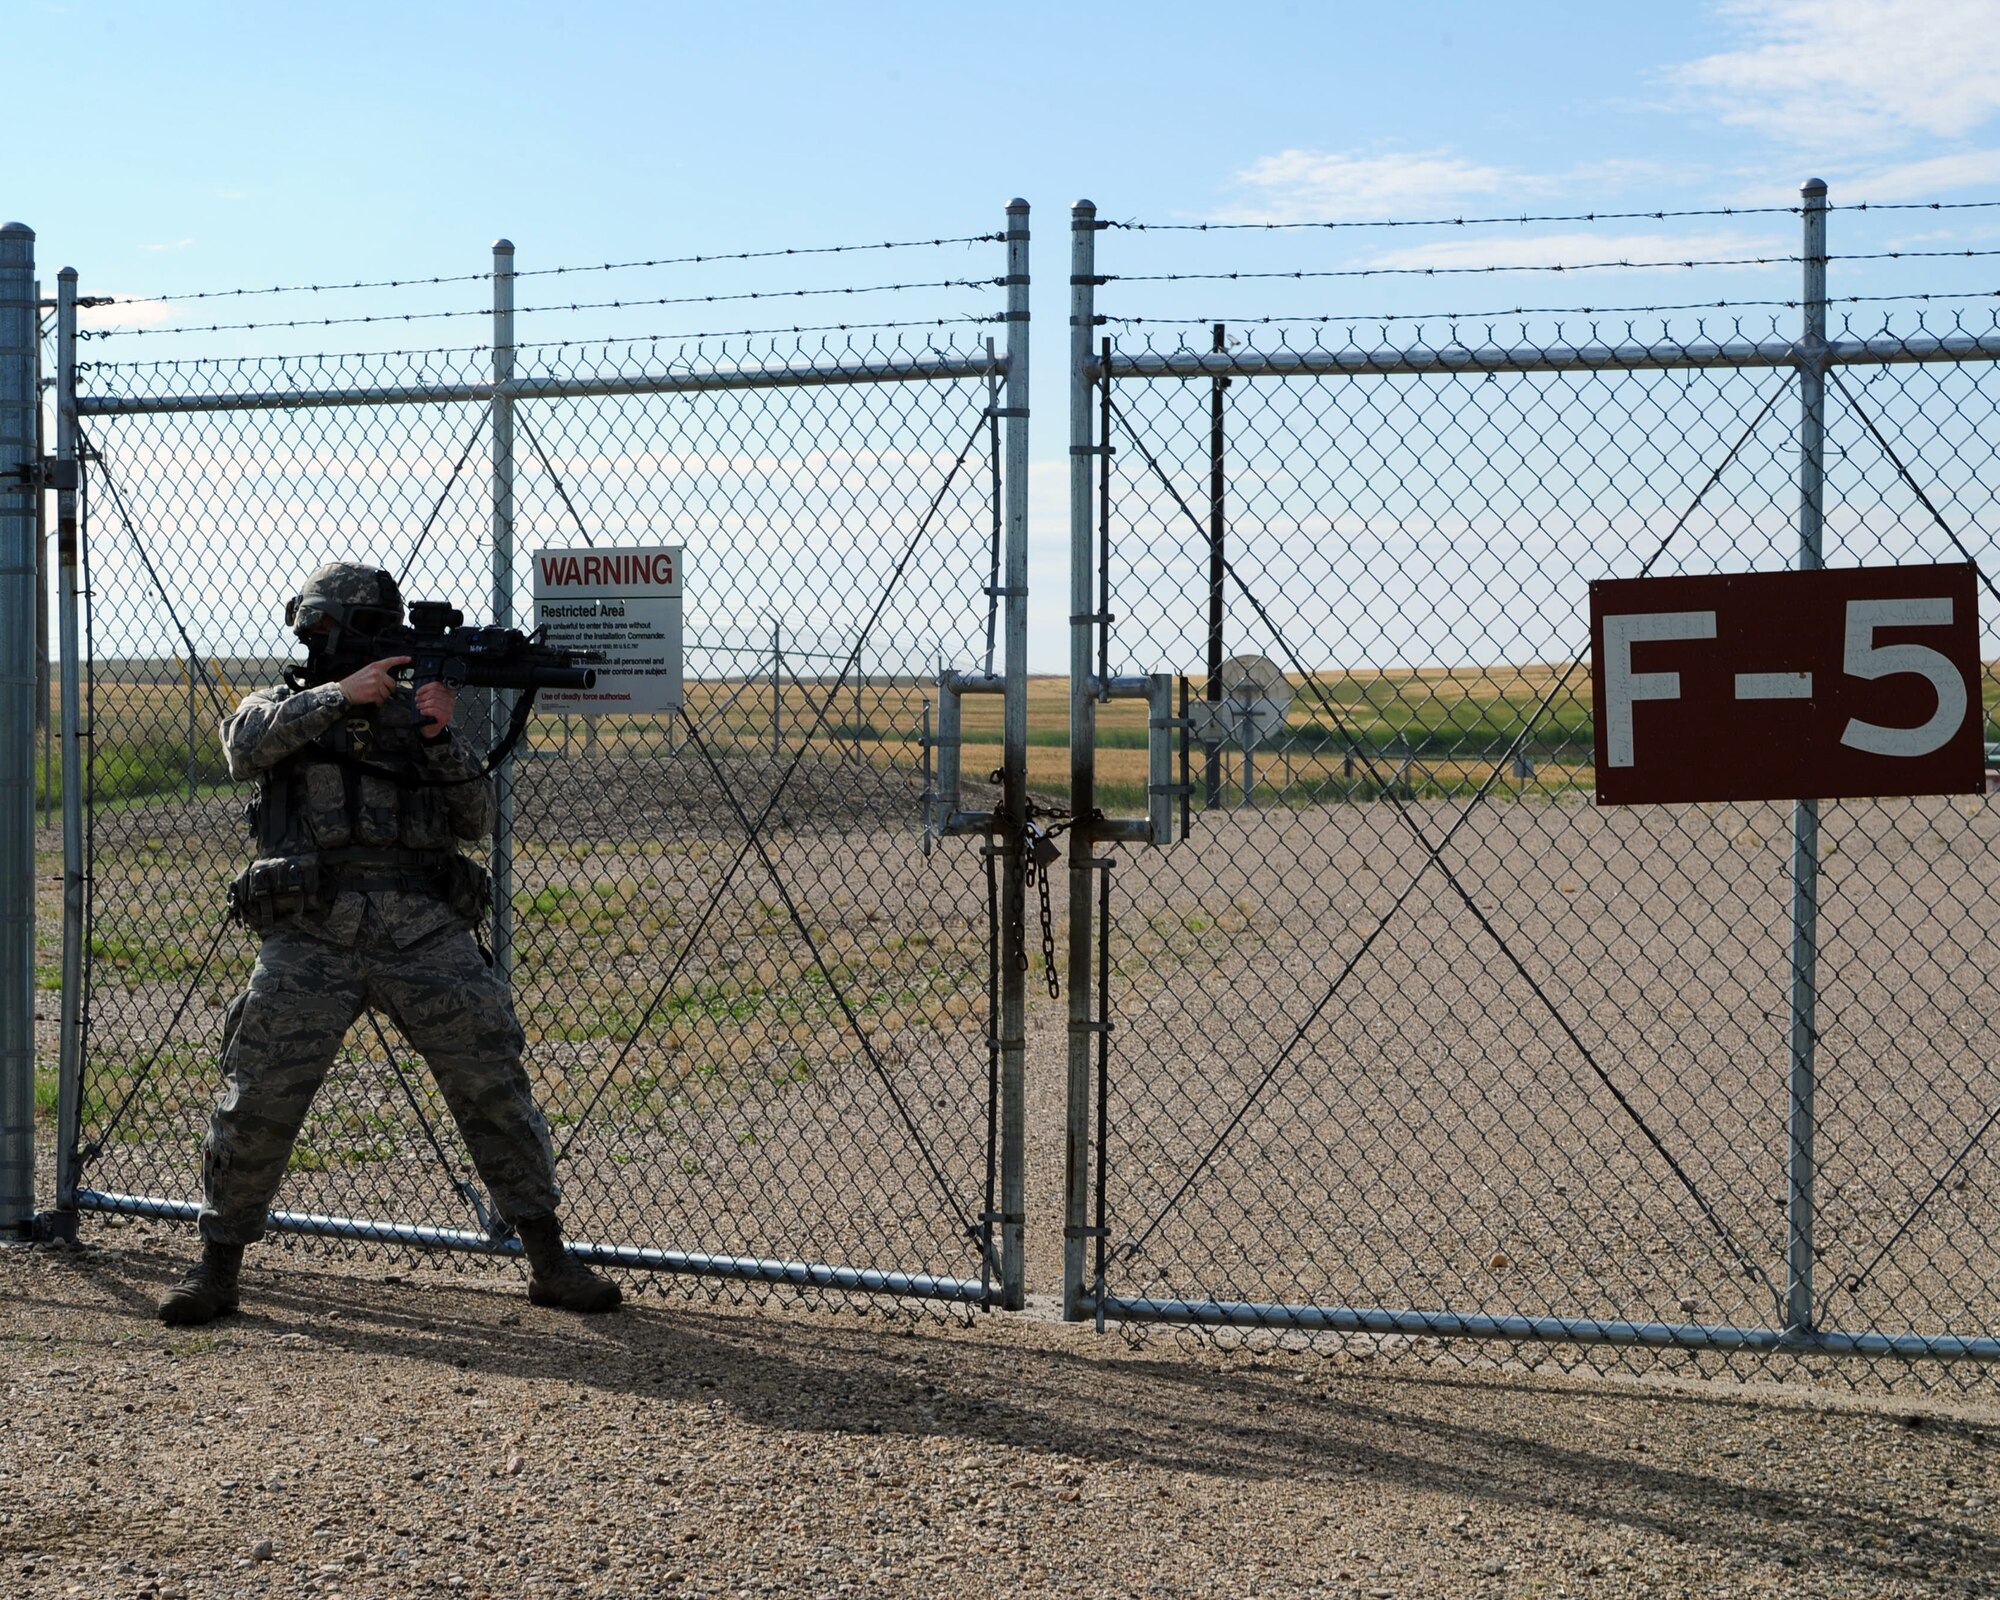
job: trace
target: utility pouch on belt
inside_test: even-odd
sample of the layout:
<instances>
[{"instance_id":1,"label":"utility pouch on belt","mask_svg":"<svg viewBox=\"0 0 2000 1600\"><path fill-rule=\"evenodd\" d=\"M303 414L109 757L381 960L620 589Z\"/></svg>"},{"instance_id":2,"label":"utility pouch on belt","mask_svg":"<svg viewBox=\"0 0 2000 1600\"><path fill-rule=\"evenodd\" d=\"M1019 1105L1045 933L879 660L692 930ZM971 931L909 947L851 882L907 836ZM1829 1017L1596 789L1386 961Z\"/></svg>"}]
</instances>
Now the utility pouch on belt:
<instances>
[{"instance_id":1,"label":"utility pouch on belt","mask_svg":"<svg viewBox=\"0 0 2000 1600\"><path fill-rule=\"evenodd\" d=\"M270 858L256 861L230 884L228 891L229 910L234 918L255 932L264 932L283 920L321 907L317 863L309 858Z\"/></svg>"},{"instance_id":2,"label":"utility pouch on belt","mask_svg":"<svg viewBox=\"0 0 2000 1600\"><path fill-rule=\"evenodd\" d=\"M490 909L492 898L492 879L487 870L477 862L455 853L446 866L444 889L446 903L452 913L472 923L479 923Z\"/></svg>"}]
</instances>

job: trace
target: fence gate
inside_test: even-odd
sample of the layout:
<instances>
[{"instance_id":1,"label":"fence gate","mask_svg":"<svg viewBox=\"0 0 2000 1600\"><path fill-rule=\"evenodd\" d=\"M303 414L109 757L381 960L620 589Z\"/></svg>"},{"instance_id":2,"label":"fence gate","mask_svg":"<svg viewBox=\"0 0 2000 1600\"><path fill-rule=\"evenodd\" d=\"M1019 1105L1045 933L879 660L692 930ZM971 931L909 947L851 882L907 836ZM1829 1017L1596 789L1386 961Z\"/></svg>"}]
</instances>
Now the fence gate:
<instances>
[{"instance_id":1,"label":"fence gate","mask_svg":"<svg viewBox=\"0 0 2000 1600\"><path fill-rule=\"evenodd\" d=\"M1071 1316L1399 1336L1944 1358L2000 1355L2000 1199L1994 1177L2000 802L1969 797L1607 808L1594 805L1587 585L1595 577L1976 560L1990 708L1999 646L1999 328L1909 319L1827 327L1823 189L1807 189L1804 322L1660 340L1586 326L1536 344L1354 342L1321 329L1202 327L1200 339L1099 332L1095 213L1074 214L1072 432L1074 807L1103 815L1072 859L1067 1308Z\"/></svg>"},{"instance_id":2,"label":"fence gate","mask_svg":"<svg viewBox=\"0 0 2000 1600\"><path fill-rule=\"evenodd\" d=\"M400 574L405 594L530 627L531 560L539 549L683 547L686 703L680 714L586 718L539 712L503 776L493 949L513 982L534 1082L553 1125L568 1230L600 1263L747 1283L1012 1305L1021 1301L1021 858L1024 729L1027 206L1016 201L1005 233L882 249L952 246L993 258L987 276L944 285L982 298L978 315L827 332L611 345L525 342L537 309L515 295L556 287L495 247L490 347L364 356L110 364L77 359L74 276L62 294L63 452L82 458L84 529L64 592L81 597L83 680L64 705L89 786L69 799L89 941L71 957L59 1179L64 1206L186 1219L199 1203L199 1144L216 1091L220 1009L245 981L255 948L222 914L222 888L245 858L244 791L225 782L213 730L241 692L272 680L289 649L281 607L303 573L328 558L374 560ZM385 1017L359 1025L307 1124L277 1209L279 1232L484 1251L507 1247L434 1087ZM959 724L978 777L949 792L939 718ZM509 709L467 695L459 716L489 741Z\"/></svg>"}]
</instances>

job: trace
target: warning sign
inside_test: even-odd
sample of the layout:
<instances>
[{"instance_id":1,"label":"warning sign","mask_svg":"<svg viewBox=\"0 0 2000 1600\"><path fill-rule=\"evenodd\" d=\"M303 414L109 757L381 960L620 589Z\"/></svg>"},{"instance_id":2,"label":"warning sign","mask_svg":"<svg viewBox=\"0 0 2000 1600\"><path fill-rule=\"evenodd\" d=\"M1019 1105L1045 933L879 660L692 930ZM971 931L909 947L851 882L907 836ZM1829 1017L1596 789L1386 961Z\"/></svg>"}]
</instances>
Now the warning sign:
<instances>
[{"instance_id":1,"label":"warning sign","mask_svg":"<svg viewBox=\"0 0 2000 1600\"><path fill-rule=\"evenodd\" d=\"M681 546L640 548L540 550L533 557L534 618L552 646L597 652L595 687L587 690L543 691L538 703L546 709L584 715L645 714L680 710L683 700Z\"/></svg>"}]
</instances>

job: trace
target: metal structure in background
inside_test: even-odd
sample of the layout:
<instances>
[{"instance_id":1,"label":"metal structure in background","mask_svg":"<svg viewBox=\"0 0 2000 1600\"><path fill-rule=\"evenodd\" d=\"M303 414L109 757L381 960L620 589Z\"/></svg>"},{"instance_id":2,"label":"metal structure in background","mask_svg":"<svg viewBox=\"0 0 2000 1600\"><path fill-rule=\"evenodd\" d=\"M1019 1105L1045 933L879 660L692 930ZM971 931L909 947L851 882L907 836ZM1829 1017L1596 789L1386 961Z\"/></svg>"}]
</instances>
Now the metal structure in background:
<instances>
[{"instance_id":1,"label":"metal structure in background","mask_svg":"<svg viewBox=\"0 0 2000 1600\"><path fill-rule=\"evenodd\" d=\"M1825 185L1803 190L1803 324L1759 337L1739 312L1717 336L1572 333L1511 345L1449 336L1366 345L1349 329L1203 326L1174 341L1129 332L1093 348L1103 311L1094 208L1074 210L1071 267L1072 854L1065 1315L1215 1328L1616 1347L1952 1360L2000 1358L2000 1192L1990 1155L2000 1092L1990 1041L2000 1026L2000 809L1963 798L1600 809L1592 804L1586 586L1593 577L1962 560L1996 571L2000 325L1956 319L1828 330ZM1182 702L1211 694L1226 649L1279 662L1296 693L1280 750L1262 755L1254 805L1209 774L1232 758L1207 717L1180 724L1204 758L1182 763L1186 837L1163 850L1115 850L1096 719L1115 670L1186 673ZM2000 658L2000 615L1987 612L1981 656Z\"/></svg>"},{"instance_id":2,"label":"metal structure in background","mask_svg":"<svg viewBox=\"0 0 2000 1600\"><path fill-rule=\"evenodd\" d=\"M35 949L34 850L35 805L34 758L38 664L36 659L37 507L44 484L37 430L39 311L32 230L17 222L0 226L0 1234L18 1234L34 1217Z\"/></svg>"},{"instance_id":3,"label":"metal structure in background","mask_svg":"<svg viewBox=\"0 0 2000 1600\"><path fill-rule=\"evenodd\" d=\"M88 516L63 499L64 750L69 903L66 956L58 1200L62 1209L192 1218L222 1010L254 956L251 937L222 920L222 887L243 857L242 797L210 751L182 751L189 695L207 732L243 692L273 679L288 643L273 622L298 575L329 557L380 559L411 598L449 598L506 624L525 606L537 547L684 545L687 705L672 717L536 718L504 775L493 943L529 1037L527 1063L554 1128L569 1231L600 1264L751 1285L1016 1307L1022 1303L1026 565L1028 206L1012 203L1003 234L856 248L997 250L1005 268L978 279L862 289L974 288L991 311L814 339L794 330L615 346L523 343L513 245L494 246L490 348L340 357L113 364L77 360L74 274L62 278L60 450L85 462ZM441 1101L386 1017L360 1024L306 1125L273 1221L278 1234L495 1253L515 1248L475 1181ZM983 675L998 688L972 808L977 826L932 848L925 740L941 669ZM771 619L782 621L788 677L762 667ZM495 729L508 708L466 697L462 718Z\"/></svg>"}]
</instances>

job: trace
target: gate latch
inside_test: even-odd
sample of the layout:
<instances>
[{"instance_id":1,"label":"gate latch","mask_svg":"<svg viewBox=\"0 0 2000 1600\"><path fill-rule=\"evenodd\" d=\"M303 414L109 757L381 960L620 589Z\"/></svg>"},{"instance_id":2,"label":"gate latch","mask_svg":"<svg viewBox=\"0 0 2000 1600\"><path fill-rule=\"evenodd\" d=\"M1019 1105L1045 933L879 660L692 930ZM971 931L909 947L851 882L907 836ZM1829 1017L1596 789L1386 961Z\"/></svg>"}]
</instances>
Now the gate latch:
<instances>
[{"instance_id":1,"label":"gate latch","mask_svg":"<svg viewBox=\"0 0 2000 1600\"><path fill-rule=\"evenodd\" d=\"M961 810L961 699L968 694L1004 695L1005 678L993 675L960 673L946 668L939 674L936 707L937 735L925 738L926 777L924 801L925 851L928 856L932 841L963 834L988 834L995 829L994 813ZM931 754L935 751L935 776L932 780Z\"/></svg>"},{"instance_id":2,"label":"gate latch","mask_svg":"<svg viewBox=\"0 0 2000 1600\"><path fill-rule=\"evenodd\" d=\"M1083 708L1090 721L1085 735L1094 749L1096 703L1118 699L1142 700L1148 705L1147 770L1147 811L1143 817L1107 818L1093 824L1092 838L1165 846L1173 841L1172 805L1183 790L1172 781L1176 734L1185 724L1173 715L1174 676L1166 673L1087 679Z\"/></svg>"},{"instance_id":3,"label":"gate latch","mask_svg":"<svg viewBox=\"0 0 2000 1600\"><path fill-rule=\"evenodd\" d=\"M50 490L61 492L74 492L78 485L77 465L75 461L52 457L42 457L22 463L11 470L8 475L26 489L35 492Z\"/></svg>"}]
</instances>

